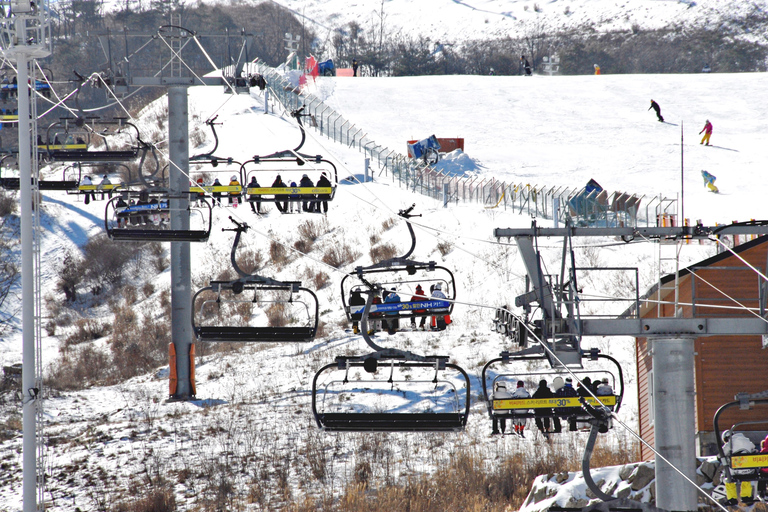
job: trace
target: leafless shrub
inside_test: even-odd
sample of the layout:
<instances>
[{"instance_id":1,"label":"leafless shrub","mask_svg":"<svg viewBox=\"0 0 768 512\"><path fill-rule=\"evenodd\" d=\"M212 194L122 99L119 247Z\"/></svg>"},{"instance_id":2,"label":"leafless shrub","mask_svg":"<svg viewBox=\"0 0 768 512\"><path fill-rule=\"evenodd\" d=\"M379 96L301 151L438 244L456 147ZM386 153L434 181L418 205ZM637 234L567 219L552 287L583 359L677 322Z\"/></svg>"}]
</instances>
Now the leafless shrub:
<instances>
[{"instance_id":1,"label":"leafless shrub","mask_svg":"<svg viewBox=\"0 0 768 512\"><path fill-rule=\"evenodd\" d=\"M84 389L92 385L106 382L111 370L111 366L108 354L104 353L90 345L85 345L60 356L51 367L51 371L46 380L46 386L58 390L73 390Z\"/></svg>"},{"instance_id":2,"label":"leafless shrub","mask_svg":"<svg viewBox=\"0 0 768 512\"><path fill-rule=\"evenodd\" d=\"M542 11L542 10L539 4L538 3L534 3L533 8L534 11L538 13Z\"/></svg>"},{"instance_id":3,"label":"leafless shrub","mask_svg":"<svg viewBox=\"0 0 768 512\"><path fill-rule=\"evenodd\" d=\"M437 246L437 249L440 253L442 257L444 257L453 250L453 245L448 242L444 241L440 241Z\"/></svg>"},{"instance_id":4,"label":"leafless shrub","mask_svg":"<svg viewBox=\"0 0 768 512\"><path fill-rule=\"evenodd\" d=\"M306 254L310 252L313 246L313 242L305 239L301 238L294 243L294 248L301 253Z\"/></svg>"},{"instance_id":5,"label":"leafless shrub","mask_svg":"<svg viewBox=\"0 0 768 512\"><path fill-rule=\"evenodd\" d=\"M138 297L138 293L136 287L132 285L125 285L122 289L123 298L128 305L132 305L136 303Z\"/></svg>"},{"instance_id":6,"label":"leafless shrub","mask_svg":"<svg viewBox=\"0 0 768 512\"><path fill-rule=\"evenodd\" d=\"M309 220L304 222L298 226L298 232L301 238L310 242L314 242L321 236L325 234L329 231L329 225L327 219L323 218L322 220L318 221Z\"/></svg>"},{"instance_id":7,"label":"leafless shrub","mask_svg":"<svg viewBox=\"0 0 768 512\"><path fill-rule=\"evenodd\" d=\"M290 256L289 252L283 244L273 240L270 244L270 258L273 263L280 268L289 262L289 258Z\"/></svg>"},{"instance_id":8,"label":"leafless shrub","mask_svg":"<svg viewBox=\"0 0 768 512\"><path fill-rule=\"evenodd\" d=\"M109 325L92 319L80 319L75 322L75 331L65 338L64 343L64 349L66 350L75 345L101 338L109 334L110 330Z\"/></svg>"},{"instance_id":9,"label":"leafless shrub","mask_svg":"<svg viewBox=\"0 0 768 512\"><path fill-rule=\"evenodd\" d=\"M159 321L151 314L145 312L140 319L134 310L128 305L113 307L114 319L113 330L109 340L112 357L112 364L115 381L120 381L148 371L166 362L167 347L171 340L170 325L165 321Z\"/></svg>"},{"instance_id":10,"label":"leafless shrub","mask_svg":"<svg viewBox=\"0 0 768 512\"><path fill-rule=\"evenodd\" d=\"M284 303L273 303L267 308L266 313L267 318L271 327L282 327L287 325L290 320L287 309Z\"/></svg>"},{"instance_id":11,"label":"leafless shrub","mask_svg":"<svg viewBox=\"0 0 768 512\"><path fill-rule=\"evenodd\" d=\"M164 271L168 268L170 264L166 254L166 250L161 243L157 242L153 242L149 244L149 252L153 259L153 265L156 271L160 273Z\"/></svg>"},{"instance_id":12,"label":"leafless shrub","mask_svg":"<svg viewBox=\"0 0 768 512\"><path fill-rule=\"evenodd\" d=\"M382 222L382 227L384 231L387 231L391 229L396 223L396 219L390 217Z\"/></svg>"},{"instance_id":13,"label":"leafless shrub","mask_svg":"<svg viewBox=\"0 0 768 512\"><path fill-rule=\"evenodd\" d=\"M322 271L318 271L313 278L314 289L319 290L325 287L329 282L330 278L328 274Z\"/></svg>"},{"instance_id":14,"label":"leafless shrub","mask_svg":"<svg viewBox=\"0 0 768 512\"><path fill-rule=\"evenodd\" d=\"M322 258L323 262L335 268L339 268L356 260L361 254L346 244L334 244L326 250Z\"/></svg>"},{"instance_id":15,"label":"leafless shrub","mask_svg":"<svg viewBox=\"0 0 768 512\"><path fill-rule=\"evenodd\" d=\"M248 249L239 251L236 257L236 261L241 270L249 274L252 274L260 270L263 266L264 262L262 253L256 250Z\"/></svg>"},{"instance_id":16,"label":"leafless shrub","mask_svg":"<svg viewBox=\"0 0 768 512\"><path fill-rule=\"evenodd\" d=\"M142 287L142 291L144 298L149 298L155 291L155 286L150 282L146 282Z\"/></svg>"},{"instance_id":17,"label":"leafless shrub","mask_svg":"<svg viewBox=\"0 0 768 512\"><path fill-rule=\"evenodd\" d=\"M0 191L0 217L5 217L9 215L15 214L17 210L17 200L15 194L4 191Z\"/></svg>"},{"instance_id":18,"label":"leafless shrub","mask_svg":"<svg viewBox=\"0 0 768 512\"><path fill-rule=\"evenodd\" d=\"M380 235L377 233L371 233L369 237L370 245L373 246L377 244L381 239Z\"/></svg>"},{"instance_id":19,"label":"leafless shrub","mask_svg":"<svg viewBox=\"0 0 768 512\"><path fill-rule=\"evenodd\" d=\"M175 512L177 509L175 497L172 487L161 487L153 486L147 494L141 497L136 500L125 503L117 503L114 510L121 512Z\"/></svg>"},{"instance_id":20,"label":"leafless shrub","mask_svg":"<svg viewBox=\"0 0 768 512\"><path fill-rule=\"evenodd\" d=\"M389 259L394 258L397 254L397 248L392 244L384 244L376 246L370 248L370 257L374 264Z\"/></svg>"}]
</instances>

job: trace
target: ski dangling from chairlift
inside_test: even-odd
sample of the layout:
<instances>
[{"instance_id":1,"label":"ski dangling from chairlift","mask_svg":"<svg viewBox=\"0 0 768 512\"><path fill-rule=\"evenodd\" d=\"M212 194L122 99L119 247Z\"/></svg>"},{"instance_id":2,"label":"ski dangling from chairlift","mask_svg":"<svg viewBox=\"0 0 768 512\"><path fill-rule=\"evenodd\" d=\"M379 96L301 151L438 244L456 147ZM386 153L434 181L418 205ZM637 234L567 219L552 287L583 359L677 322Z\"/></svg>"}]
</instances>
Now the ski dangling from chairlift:
<instances>
[{"instance_id":1,"label":"ski dangling from chairlift","mask_svg":"<svg viewBox=\"0 0 768 512\"><path fill-rule=\"evenodd\" d=\"M314 340L319 324L319 304L315 293L295 281L281 281L244 272L236 261L236 251L242 233L247 231L248 225L229 218L237 227L227 230L236 232L231 253L231 263L240 278L230 281L212 281L210 285L198 291L192 299L192 329L199 342L307 342Z\"/></svg>"}]
</instances>

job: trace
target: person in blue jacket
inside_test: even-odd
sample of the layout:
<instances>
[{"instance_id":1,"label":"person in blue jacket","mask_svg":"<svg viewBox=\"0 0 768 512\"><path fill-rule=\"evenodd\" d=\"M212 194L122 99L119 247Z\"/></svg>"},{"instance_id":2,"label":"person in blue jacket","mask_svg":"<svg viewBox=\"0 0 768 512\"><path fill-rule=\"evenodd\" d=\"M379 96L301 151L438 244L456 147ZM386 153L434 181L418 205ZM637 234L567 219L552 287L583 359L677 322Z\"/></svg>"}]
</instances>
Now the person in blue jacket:
<instances>
[{"instance_id":1,"label":"person in blue jacket","mask_svg":"<svg viewBox=\"0 0 768 512\"><path fill-rule=\"evenodd\" d=\"M394 311L392 312L387 312L386 315L388 318L384 322L386 323L388 334L392 335L396 333L399 328L399 311ZM384 300L384 304L395 303L400 303L401 301L400 297L396 292L396 288L392 287Z\"/></svg>"}]
</instances>

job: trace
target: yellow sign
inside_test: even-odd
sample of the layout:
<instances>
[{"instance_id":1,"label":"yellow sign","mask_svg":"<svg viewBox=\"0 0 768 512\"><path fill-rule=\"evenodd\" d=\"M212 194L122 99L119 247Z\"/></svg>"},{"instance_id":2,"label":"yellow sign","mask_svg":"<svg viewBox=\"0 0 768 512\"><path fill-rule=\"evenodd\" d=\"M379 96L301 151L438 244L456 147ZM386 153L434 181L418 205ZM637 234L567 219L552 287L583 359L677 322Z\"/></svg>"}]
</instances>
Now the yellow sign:
<instances>
[{"instance_id":1,"label":"yellow sign","mask_svg":"<svg viewBox=\"0 0 768 512\"><path fill-rule=\"evenodd\" d=\"M113 190L118 188L122 186L121 184L101 184L99 185L81 185L77 188L82 191L106 190Z\"/></svg>"},{"instance_id":2,"label":"yellow sign","mask_svg":"<svg viewBox=\"0 0 768 512\"><path fill-rule=\"evenodd\" d=\"M572 407L581 407L578 397L559 397L557 398L535 399L499 399L493 400L493 410L526 409L553 408ZM614 395L609 396L601 396L600 399L601 404L607 406L615 406L618 398ZM593 397L586 397L586 402L593 406L600 405Z\"/></svg>"},{"instance_id":3,"label":"yellow sign","mask_svg":"<svg viewBox=\"0 0 768 512\"><path fill-rule=\"evenodd\" d=\"M38 147L39 150L86 150L88 145L84 143L76 144L52 144L48 145L44 144L39 144Z\"/></svg>"},{"instance_id":4,"label":"yellow sign","mask_svg":"<svg viewBox=\"0 0 768 512\"><path fill-rule=\"evenodd\" d=\"M313 194L321 194L330 195L333 191L333 187L275 187L277 188L269 187L250 187L245 191L250 195L290 195Z\"/></svg>"},{"instance_id":5,"label":"yellow sign","mask_svg":"<svg viewBox=\"0 0 768 512\"><path fill-rule=\"evenodd\" d=\"M191 186L189 190L191 192L201 193L204 192L212 193L217 192L217 193L226 192L234 192L238 193L242 192L242 187L233 185L220 185L218 186Z\"/></svg>"},{"instance_id":6,"label":"yellow sign","mask_svg":"<svg viewBox=\"0 0 768 512\"><path fill-rule=\"evenodd\" d=\"M768 454L761 454L757 455L753 455L731 456L731 469L747 469L768 467Z\"/></svg>"}]
</instances>

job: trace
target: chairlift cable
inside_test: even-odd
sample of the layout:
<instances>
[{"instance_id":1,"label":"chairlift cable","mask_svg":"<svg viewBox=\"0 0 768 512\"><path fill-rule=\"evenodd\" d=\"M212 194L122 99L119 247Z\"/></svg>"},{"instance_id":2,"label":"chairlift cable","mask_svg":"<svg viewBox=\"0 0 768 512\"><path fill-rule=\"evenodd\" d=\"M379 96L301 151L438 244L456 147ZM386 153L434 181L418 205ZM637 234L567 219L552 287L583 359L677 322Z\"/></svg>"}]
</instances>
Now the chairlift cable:
<instances>
[{"instance_id":1,"label":"chairlift cable","mask_svg":"<svg viewBox=\"0 0 768 512\"><path fill-rule=\"evenodd\" d=\"M724 512L730 512L721 503L711 496L700 486L694 481L687 477L680 469L675 466L660 453L651 444L647 442L628 425L619 419L618 415L614 412L610 411L611 418L618 422L622 427L656 455L660 459L671 467L689 483L695 487L699 492L706 496L718 506ZM520 323L529 333L533 340L537 342L557 363L565 369L577 383L581 384L583 389L587 391L591 397L599 401L597 397L589 387L584 385L575 373L557 357L557 356L534 332L525 322L521 321L520 318L513 314L520 320Z\"/></svg>"}]
</instances>

